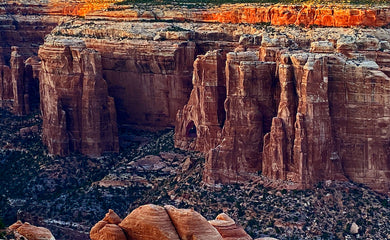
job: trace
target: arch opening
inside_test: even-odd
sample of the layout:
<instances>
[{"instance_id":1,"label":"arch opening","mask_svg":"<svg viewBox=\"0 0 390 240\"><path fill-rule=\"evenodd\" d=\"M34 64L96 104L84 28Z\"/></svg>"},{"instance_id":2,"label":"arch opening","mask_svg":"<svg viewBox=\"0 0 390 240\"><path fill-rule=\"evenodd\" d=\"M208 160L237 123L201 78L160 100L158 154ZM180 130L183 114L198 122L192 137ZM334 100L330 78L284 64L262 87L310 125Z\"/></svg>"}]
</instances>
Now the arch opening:
<instances>
[{"instance_id":1,"label":"arch opening","mask_svg":"<svg viewBox=\"0 0 390 240\"><path fill-rule=\"evenodd\" d=\"M187 137L192 138L196 138L197 136L197 130L195 125L193 121L189 122L188 126L187 124L186 133Z\"/></svg>"}]
</instances>

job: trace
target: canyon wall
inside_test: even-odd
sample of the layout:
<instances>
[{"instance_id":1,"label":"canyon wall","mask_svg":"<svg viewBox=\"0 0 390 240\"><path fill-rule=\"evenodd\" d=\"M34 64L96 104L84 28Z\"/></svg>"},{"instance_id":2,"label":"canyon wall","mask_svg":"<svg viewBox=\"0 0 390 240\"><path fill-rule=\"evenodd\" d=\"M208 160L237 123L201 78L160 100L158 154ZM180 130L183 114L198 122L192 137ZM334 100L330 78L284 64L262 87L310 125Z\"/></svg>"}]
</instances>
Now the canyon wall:
<instances>
[{"instance_id":1,"label":"canyon wall","mask_svg":"<svg viewBox=\"0 0 390 240\"><path fill-rule=\"evenodd\" d=\"M65 155L71 152L79 152L93 156L98 156L107 151L119 151L116 117L116 112L114 99L108 95L108 89L106 81L102 78L102 72L101 57L99 53L93 50L86 48L85 43L81 40L74 39L62 40L46 40L45 44L39 49L39 56L42 62L42 67L39 78L40 83L41 110L43 122L43 140L52 154Z\"/></svg>"},{"instance_id":2,"label":"canyon wall","mask_svg":"<svg viewBox=\"0 0 390 240\"><path fill-rule=\"evenodd\" d=\"M180 5L168 4L163 5L156 8L147 4L140 4L141 8L136 8L132 5L110 6L108 12L104 9L91 12L85 16L90 19L119 19L128 21L149 20L155 20L164 21L171 20L180 22L185 21L216 23L237 23L281 25L312 26L340 27L363 26L381 27L390 24L390 8L383 6L372 6L368 8L364 6L332 5L271 5L251 3L212 5L204 5L200 3L185 3Z\"/></svg>"},{"instance_id":3,"label":"canyon wall","mask_svg":"<svg viewBox=\"0 0 390 240\"><path fill-rule=\"evenodd\" d=\"M15 113L21 115L28 114L31 108L37 109L39 106L38 74L40 66L39 60L37 56L39 45L43 44L45 36L51 32L54 27L58 24L63 16L51 16L50 10L47 5L36 1L29 1L29 3L21 3L17 1L9 1L6 3L0 3L0 67L0 106L11 107Z\"/></svg>"},{"instance_id":4,"label":"canyon wall","mask_svg":"<svg viewBox=\"0 0 390 240\"><path fill-rule=\"evenodd\" d=\"M244 51L253 47L244 46L248 41L242 41L235 51L222 56L218 51L209 52L205 55L199 56L194 65L194 87L189 101L182 111L178 111L175 143L178 148L195 149L207 153L203 180L209 184L238 182L256 178L258 171L269 179L280 181L278 184L288 188L305 188L323 180L342 180L348 178L354 181L366 184L376 190L384 192L389 192L388 141L389 137L388 124L388 108L389 90L388 61L390 55L387 50L381 50L379 40L369 36L349 37L342 35L328 41L312 41L308 50L292 49L299 39L282 40L286 36L263 34L258 51ZM226 92L208 90L201 85L208 85L210 81L215 83L212 89L225 89ZM218 109L222 108L221 100L225 95L224 108L225 117L218 115ZM213 113L214 121L207 121L207 113ZM208 73L199 79L199 72ZM216 120L224 119L222 125ZM209 60L207 65L203 63L205 59ZM206 100L210 100L210 104L205 104ZM217 67L225 70L216 71ZM215 81L217 75L220 81Z\"/></svg>"},{"instance_id":5,"label":"canyon wall","mask_svg":"<svg viewBox=\"0 0 390 240\"><path fill-rule=\"evenodd\" d=\"M50 153L64 155L74 152L97 156L106 151L118 151L117 124L141 128L158 129L175 126L175 145L179 148L201 151L207 154L203 180L209 184L239 182L258 177L259 173L277 183L292 188L304 188L323 180L349 178L383 192L389 192L389 113L388 109L390 64L390 12L388 7L365 8L310 6L265 6L253 4L239 4L201 7L166 5L157 7L145 4L138 8L131 5L117 6L109 5L110 1L91 6L80 0L68 5L63 1L52 1L47 4L36 3L24 4L17 3L5 4L1 10L0 96L2 100L11 100L15 114L27 114L37 97L35 85L39 78L44 141ZM83 18L59 18L64 15L83 15ZM371 28L337 28L349 26L367 26ZM318 26L324 27L301 28L297 26Z\"/></svg>"}]
</instances>

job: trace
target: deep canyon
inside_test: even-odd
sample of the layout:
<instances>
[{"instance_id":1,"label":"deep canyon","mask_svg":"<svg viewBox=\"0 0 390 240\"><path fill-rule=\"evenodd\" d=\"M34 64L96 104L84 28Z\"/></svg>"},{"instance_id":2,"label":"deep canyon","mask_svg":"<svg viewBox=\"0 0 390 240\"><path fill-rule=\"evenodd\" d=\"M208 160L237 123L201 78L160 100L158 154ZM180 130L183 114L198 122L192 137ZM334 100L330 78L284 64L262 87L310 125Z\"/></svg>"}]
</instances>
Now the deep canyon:
<instances>
[{"instance_id":1,"label":"deep canyon","mask_svg":"<svg viewBox=\"0 0 390 240\"><path fill-rule=\"evenodd\" d=\"M98 4L79 1L10 1L0 4L0 98L2 107L11 110L19 119L40 112L36 131L33 126L20 132L38 134L46 147L43 151L53 159L58 156L69 161L77 156L95 160L85 160L102 178L94 176L94 186L119 188L133 187L125 195L137 199L131 192L136 188L148 189L151 179L158 179L155 187L165 179L178 182L178 176L188 179L184 171L174 169L179 166L196 173L196 182L207 188L221 188L243 184L254 188L260 182L272 191L312 189L324 182L341 182L335 188L353 183L375 191L374 195L386 199L390 192L390 9L386 6L271 5L257 4L159 4L138 3L122 5L105 0ZM156 133L162 131L162 139L171 138L175 141L167 149L176 153L166 153L163 146L159 150L144 150ZM116 173L129 170L132 174L116 179L113 174L98 172L106 168ZM83 159L68 164L81 169L86 166ZM109 155L123 158L102 163ZM135 157L135 151L146 151L132 160L125 154ZM148 137L138 136L138 132L150 132ZM12 149L17 148L4 144L1 150ZM128 136L124 136L124 130L134 131ZM128 211L127 207L120 207L117 212ZM140 169L144 172L139 176L134 173ZM168 198L176 201L172 191ZM125 149L136 142L137 147ZM108 209L100 209L98 213L105 213ZM103 216L93 216L95 221ZM208 216L208 212L199 211Z\"/></svg>"}]
</instances>

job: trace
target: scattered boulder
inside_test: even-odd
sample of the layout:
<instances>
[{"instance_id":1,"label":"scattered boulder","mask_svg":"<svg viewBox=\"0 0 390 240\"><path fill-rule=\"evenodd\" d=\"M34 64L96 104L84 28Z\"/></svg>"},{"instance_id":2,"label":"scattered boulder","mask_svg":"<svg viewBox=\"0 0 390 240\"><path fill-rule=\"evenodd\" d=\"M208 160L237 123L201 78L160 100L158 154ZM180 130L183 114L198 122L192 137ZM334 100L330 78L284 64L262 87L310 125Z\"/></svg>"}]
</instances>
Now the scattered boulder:
<instances>
[{"instance_id":1,"label":"scattered boulder","mask_svg":"<svg viewBox=\"0 0 390 240\"><path fill-rule=\"evenodd\" d=\"M354 221L351 225L350 229L350 233L353 234L357 234L359 230L359 227Z\"/></svg>"},{"instance_id":2,"label":"scattered boulder","mask_svg":"<svg viewBox=\"0 0 390 240\"><path fill-rule=\"evenodd\" d=\"M134 166L138 169L140 170L151 171L157 171L162 169L166 167L166 164L162 161L161 157L153 155L148 155L136 161L133 165Z\"/></svg>"},{"instance_id":3,"label":"scattered boulder","mask_svg":"<svg viewBox=\"0 0 390 240\"><path fill-rule=\"evenodd\" d=\"M37 227L26 222L23 224L20 220L8 227L8 232L15 234L16 240L23 240L21 239L28 240L55 240L55 239L51 232L46 228L41 227Z\"/></svg>"}]
</instances>

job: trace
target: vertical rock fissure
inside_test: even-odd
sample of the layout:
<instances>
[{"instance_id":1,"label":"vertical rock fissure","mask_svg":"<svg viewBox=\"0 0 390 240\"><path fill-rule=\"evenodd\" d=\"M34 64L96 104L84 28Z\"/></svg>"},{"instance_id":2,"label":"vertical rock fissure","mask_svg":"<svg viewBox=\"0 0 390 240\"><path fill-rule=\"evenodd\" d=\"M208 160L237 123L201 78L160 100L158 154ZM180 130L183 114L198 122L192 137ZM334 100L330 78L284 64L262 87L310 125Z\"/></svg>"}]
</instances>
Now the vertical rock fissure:
<instances>
[{"instance_id":1,"label":"vertical rock fissure","mask_svg":"<svg viewBox=\"0 0 390 240\"><path fill-rule=\"evenodd\" d=\"M176 233L179 239L179 240L183 240L180 235L174 221L173 220L168 210L164 207L164 209L168 216L170 221L171 222Z\"/></svg>"}]
</instances>

